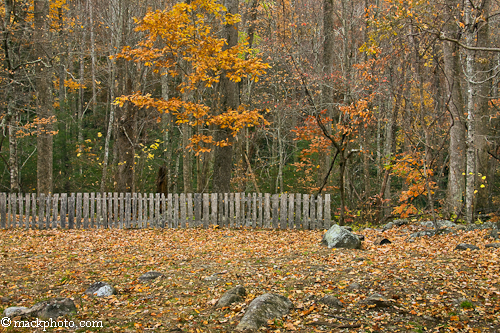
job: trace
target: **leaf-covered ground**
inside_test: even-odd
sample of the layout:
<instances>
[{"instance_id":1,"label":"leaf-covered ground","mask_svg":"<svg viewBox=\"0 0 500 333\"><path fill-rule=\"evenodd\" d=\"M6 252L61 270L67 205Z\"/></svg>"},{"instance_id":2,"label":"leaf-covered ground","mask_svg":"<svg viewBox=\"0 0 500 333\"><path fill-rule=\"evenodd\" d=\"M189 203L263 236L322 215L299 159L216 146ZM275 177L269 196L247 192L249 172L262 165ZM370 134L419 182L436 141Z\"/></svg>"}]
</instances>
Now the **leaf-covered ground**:
<instances>
[{"instance_id":1,"label":"leaf-covered ground","mask_svg":"<svg viewBox=\"0 0 500 333\"><path fill-rule=\"evenodd\" d=\"M484 248L486 230L420 239L413 243L407 243L408 227L400 227L383 233L394 243L375 247L372 242L383 234L377 231L361 231L366 237L362 250L327 249L319 244L323 231L227 230L223 229L153 230L32 231L18 230L1 231L0 282L1 310L10 306L30 306L39 301L54 297L73 297L79 311L74 320L103 320L103 332L233 332L251 300L264 293L273 292L287 296L295 305L294 310L286 317L269 322L263 331L282 332L500 332L500 249ZM248 294L245 301L222 309L215 308L214 303L224 292L237 285L244 285ZM116 287L119 295L107 298L90 298L82 295L86 288L95 281L107 281ZM393 307L381 309L364 307L356 303L374 293L379 293L392 300ZM342 310L331 309L315 301L328 294L334 295L346 305ZM140 284L137 277L148 271L161 271L166 277ZM453 251L456 245L463 242L479 245L480 251ZM348 288L354 282L359 283L360 289Z\"/></svg>"}]
</instances>

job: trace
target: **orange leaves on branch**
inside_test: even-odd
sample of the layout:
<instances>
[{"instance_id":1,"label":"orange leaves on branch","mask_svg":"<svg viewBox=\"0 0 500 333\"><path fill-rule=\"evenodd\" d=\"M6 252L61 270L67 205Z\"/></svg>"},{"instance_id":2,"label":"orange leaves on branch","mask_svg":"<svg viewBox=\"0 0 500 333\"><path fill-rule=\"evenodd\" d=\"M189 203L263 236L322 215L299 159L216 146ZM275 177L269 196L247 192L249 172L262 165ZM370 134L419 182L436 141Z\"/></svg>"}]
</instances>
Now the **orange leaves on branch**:
<instances>
[{"instance_id":1,"label":"orange leaves on branch","mask_svg":"<svg viewBox=\"0 0 500 333\"><path fill-rule=\"evenodd\" d=\"M136 62L152 68L157 73L170 76L183 75L183 82L177 86L179 92L188 98L172 98L166 101L140 92L117 98L115 104L122 107L127 101L139 107L152 108L175 115L177 124L187 124L197 128L199 133L191 138L191 143L188 147L199 153L210 151L209 145L223 146L230 144L229 140L218 142L202 131L210 130L209 126L216 125L228 129L234 137L242 128L268 124L258 110L248 110L242 106L235 110L224 110L220 112L219 102L215 96L209 107L203 98L196 100L192 92L218 88L222 75L234 82L239 82L244 78L258 82L258 76L264 74L269 65L253 54L247 43L241 42L228 49L226 39L218 38L213 29L217 26L236 24L240 19L239 15L228 14L225 7L212 0L196 0L189 3L178 3L170 10L159 10L147 13L143 19L137 21L137 30L145 33L144 39L134 48L126 47L116 57Z\"/></svg>"},{"instance_id":2,"label":"orange leaves on branch","mask_svg":"<svg viewBox=\"0 0 500 333\"><path fill-rule=\"evenodd\" d=\"M414 152L413 154L407 153L401 154L392 167L391 173L403 179L408 186L408 190L401 192L399 200L401 204L393 209L393 213L405 218L413 214L417 213L416 207L412 204L413 200L420 196L427 194L427 187L426 183L429 182L431 191L437 184L429 179L427 179L433 175L433 170L429 168L424 169L424 158L420 152Z\"/></svg>"}]
</instances>

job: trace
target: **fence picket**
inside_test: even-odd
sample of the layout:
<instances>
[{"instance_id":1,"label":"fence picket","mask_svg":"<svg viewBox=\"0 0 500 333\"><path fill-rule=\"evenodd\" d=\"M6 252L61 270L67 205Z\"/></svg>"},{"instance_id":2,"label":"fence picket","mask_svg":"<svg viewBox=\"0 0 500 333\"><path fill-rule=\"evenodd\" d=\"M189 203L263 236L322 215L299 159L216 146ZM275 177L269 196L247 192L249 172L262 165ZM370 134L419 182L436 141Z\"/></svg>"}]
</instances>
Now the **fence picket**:
<instances>
[{"instance_id":1,"label":"fence picket","mask_svg":"<svg viewBox=\"0 0 500 333\"><path fill-rule=\"evenodd\" d=\"M37 197L35 193L33 193L31 194L32 210L32 229L35 229L36 227L36 221L37 213L36 215L37 209Z\"/></svg>"},{"instance_id":2,"label":"fence picket","mask_svg":"<svg viewBox=\"0 0 500 333\"><path fill-rule=\"evenodd\" d=\"M201 225L202 225L202 194L200 193L195 193L194 196L194 220L195 218L194 226L197 227Z\"/></svg>"},{"instance_id":3,"label":"fence picket","mask_svg":"<svg viewBox=\"0 0 500 333\"><path fill-rule=\"evenodd\" d=\"M264 217L265 219L263 227L266 228L270 228L271 226L270 204L270 195L269 193L265 193L264 196Z\"/></svg>"},{"instance_id":4,"label":"fence picket","mask_svg":"<svg viewBox=\"0 0 500 333\"><path fill-rule=\"evenodd\" d=\"M309 195L304 193L302 203L303 201L303 206L302 225L302 229L307 230L308 230L310 225L309 222Z\"/></svg>"},{"instance_id":5,"label":"fence picket","mask_svg":"<svg viewBox=\"0 0 500 333\"><path fill-rule=\"evenodd\" d=\"M317 215L317 220L316 224L315 229L322 229L323 227L323 199L321 194L320 193L317 197L317 207L316 211Z\"/></svg>"},{"instance_id":6,"label":"fence picket","mask_svg":"<svg viewBox=\"0 0 500 333\"><path fill-rule=\"evenodd\" d=\"M278 229L278 225L279 219L278 215L279 209L279 195L277 194L273 194L272 197L272 228L277 229Z\"/></svg>"},{"instance_id":7,"label":"fence picket","mask_svg":"<svg viewBox=\"0 0 500 333\"><path fill-rule=\"evenodd\" d=\"M70 196L68 199L68 228L73 230L74 226L75 206L75 194L73 193L72 192Z\"/></svg>"},{"instance_id":8,"label":"fence picket","mask_svg":"<svg viewBox=\"0 0 500 333\"><path fill-rule=\"evenodd\" d=\"M94 192L93 192L91 193L90 194L90 214L89 212L90 218L90 226L91 228L95 228L95 201L96 201Z\"/></svg>"},{"instance_id":9,"label":"fence picket","mask_svg":"<svg viewBox=\"0 0 500 333\"><path fill-rule=\"evenodd\" d=\"M330 194L325 194L324 207L324 227L325 229L329 229L331 226L331 217L330 198Z\"/></svg>"},{"instance_id":10,"label":"fence picket","mask_svg":"<svg viewBox=\"0 0 500 333\"><path fill-rule=\"evenodd\" d=\"M84 193L83 196L83 229L88 229L89 225L89 195L88 193Z\"/></svg>"},{"instance_id":11,"label":"fence picket","mask_svg":"<svg viewBox=\"0 0 500 333\"><path fill-rule=\"evenodd\" d=\"M310 215L309 222L310 220L309 228L310 230L315 229L316 225L316 200L315 195L311 195L310 198Z\"/></svg>"},{"instance_id":12,"label":"fence picket","mask_svg":"<svg viewBox=\"0 0 500 333\"><path fill-rule=\"evenodd\" d=\"M52 211L53 209L52 216L52 228L57 228L59 221L58 223L59 211L58 212L59 204L59 194L57 193L53 195L53 206Z\"/></svg>"},{"instance_id":13,"label":"fence picket","mask_svg":"<svg viewBox=\"0 0 500 333\"><path fill-rule=\"evenodd\" d=\"M1 193L0 196L0 225L2 229L8 228L8 225L6 225L6 220L7 210L6 212L7 206L7 197L6 193Z\"/></svg>"},{"instance_id":14,"label":"fence picket","mask_svg":"<svg viewBox=\"0 0 500 333\"><path fill-rule=\"evenodd\" d=\"M131 193L126 193L124 205L124 211L123 228L125 228L129 229L131 225Z\"/></svg>"},{"instance_id":15,"label":"fence picket","mask_svg":"<svg viewBox=\"0 0 500 333\"><path fill-rule=\"evenodd\" d=\"M186 228L186 214L187 216L186 207L186 198L185 193L181 193L179 198L180 210L180 228Z\"/></svg>"},{"instance_id":16,"label":"fence picket","mask_svg":"<svg viewBox=\"0 0 500 333\"><path fill-rule=\"evenodd\" d=\"M209 226L209 194L207 193L203 193L203 226L206 230Z\"/></svg>"},{"instance_id":17,"label":"fence picket","mask_svg":"<svg viewBox=\"0 0 500 333\"><path fill-rule=\"evenodd\" d=\"M25 196L25 200L26 214L25 213L26 221L26 228L29 228L30 226L30 218L29 218L31 214L31 198L30 194L26 194Z\"/></svg>"},{"instance_id":18,"label":"fence picket","mask_svg":"<svg viewBox=\"0 0 500 333\"><path fill-rule=\"evenodd\" d=\"M283 193L281 194L280 213L280 229L286 229L287 227L287 193Z\"/></svg>"}]
</instances>

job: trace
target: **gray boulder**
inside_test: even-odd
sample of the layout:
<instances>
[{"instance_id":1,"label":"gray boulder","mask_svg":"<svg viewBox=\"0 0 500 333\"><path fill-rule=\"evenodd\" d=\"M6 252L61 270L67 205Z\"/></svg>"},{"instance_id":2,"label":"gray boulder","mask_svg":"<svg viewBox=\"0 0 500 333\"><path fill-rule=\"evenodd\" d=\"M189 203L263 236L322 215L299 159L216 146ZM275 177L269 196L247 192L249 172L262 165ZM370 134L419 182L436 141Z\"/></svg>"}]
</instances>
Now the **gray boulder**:
<instances>
[{"instance_id":1,"label":"gray boulder","mask_svg":"<svg viewBox=\"0 0 500 333\"><path fill-rule=\"evenodd\" d=\"M458 225L448 220L438 220L436 221L439 229L444 228L456 228L457 226ZM423 222L420 222L420 226L421 225L428 228L434 228L434 224L433 221L427 221Z\"/></svg>"},{"instance_id":2,"label":"gray boulder","mask_svg":"<svg viewBox=\"0 0 500 333\"><path fill-rule=\"evenodd\" d=\"M102 297L108 297L113 295L117 293L114 287L109 284L105 282L96 282L89 286L85 292L85 294L89 296Z\"/></svg>"},{"instance_id":3,"label":"gray boulder","mask_svg":"<svg viewBox=\"0 0 500 333\"><path fill-rule=\"evenodd\" d=\"M336 224L334 224L324 235L321 243L329 248L337 248L360 249L361 247L361 242L359 238L354 234L344 228L343 228Z\"/></svg>"},{"instance_id":4,"label":"gray boulder","mask_svg":"<svg viewBox=\"0 0 500 333\"><path fill-rule=\"evenodd\" d=\"M500 243L489 243L491 244L487 244L486 243L485 248L500 248Z\"/></svg>"},{"instance_id":5,"label":"gray boulder","mask_svg":"<svg viewBox=\"0 0 500 333\"><path fill-rule=\"evenodd\" d=\"M163 274L159 272L151 271L149 272L147 272L141 275L138 279L142 281L148 281L153 280L159 277L163 276Z\"/></svg>"},{"instance_id":6,"label":"gray boulder","mask_svg":"<svg viewBox=\"0 0 500 333\"><path fill-rule=\"evenodd\" d=\"M77 314L77 309L72 299L66 298L55 298L47 301L40 302L29 308L23 307L11 307L4 310L4 317L13 317L20 316L25 318L28 317L36 317L42 319L53 319L70 314Z\"/></svg>"},{"instance_id":7,"label":"gray boulder","mask_svg":"<svg viewBox=\"0 0 500 333\"><path fill-rule=\"evenodd\" d=\"M217 301L216 307L226 307L232 304L233 303L240 302L244 301L244 297L246 296L246 291L244 287L242 286L237 286L233 288L224 293L221 298Z\"/></svg>"},{"instance_id":8,"label":"gray boulder","mask_svg":"<svg viewBox=\"0 0 500 333\"><path fill-rule=\"evenodd\" d=\"M382 227L382 231L385 231L391 229L396 226L398 227L401 226L406 225L410 222L406 219L397 219L395 220L387 223Z\"/></svg>"},{"instance_id":9,"label":"gray boulder","mask_svg":"<svg viewBox=\"0 0 500 333\"><path fill-rule=\"evenodd\" d=\"M456 246L455 250L468 250L466 249L475 250L479 250L480 248L474 245L470 244L461 243Z\"/></svg>"},{"instance_id":10,"label":"gray boulder","mask_svg":"<svg viewBox=\"0 0 500 333\"><path fill-rule=\"evenodd\" d=\"M327 295L318 300L318 303L324 304L331 308L333 307L338 308L342 308L344 307L342 303L335 297L331 295Z\"/></svg>"},{"instance_id":11,"label":"gray boulder","mask_svg":"<svg viewBox=\"0 0 500 333\"><path fill-rule=\"evenodd\" d=\"M373 294L364 300L360 301L360 304L365 305L371 305L375 307L376 308L388 307L392 306L391 301L385 297L381 295L376 293L377 294Z\"/></svg>"},{"instance_id":12,"label":"gray boulder","mask_svg":"<svg viewBox=\"0 0 500 333\"><path fill-rule=\"evenodd\" d=\"M41 319L55 319L61 316L77 313L77 309L72 299L66 298L57 298L47 301L39 302L29 309L31 316L40 318Z\"/></svg>"},{"instance_id":13,"label":"gray boulder","mask_svg":"<svg viewBox=\"0 0 500 333\"><path fill-rule=\"evenodd\" d=\"M492 229L490 233L486 236L489 237L490 237L496 240L499 240L499 230L495 228L493 229Z\"/></svg>"},{"instance_id":14,"label":"gray boulder","mask_svg":"<svg viewBox=\"0 0 500 333\"><path fill-rule=\"evenodd\" d=\"M4 317L6 317L13 318L11 317L21 316L27 313L27 309L28 310L30 309L26 307L20 307L14 306L16 307L9 307L5 309L3 313Z\"/></svg>"},{"instance_id":15,"label":"gray boulder","mask_svg":"<svg viewBox=\"0 0 500 333\"><path fill-rule=\"evenodd\" d=\"M406 241L409 242L414 242L416 238L427 236L430 237L437 235L442 235L446 234L453 233L453 231L449 229L445 228L444 229L440 229L436 230L435 229L429 230L425 230L413 233L412 233Z\"/></svg>"},{"instance_id":16,"label":"gray boulder","mask_svg":"<svg viewBox=\"0 0 500 333\"><path fill-rule=\"evenodd\" d=\"M292 302L287 298L281 295L268 293L255 298L248 307L242 319L236 328L237 331L252 330L257 330L262 326L267 325L267 320L275 318L280 318L288 313L293 306Z\"/></svg>"}]
</instances>

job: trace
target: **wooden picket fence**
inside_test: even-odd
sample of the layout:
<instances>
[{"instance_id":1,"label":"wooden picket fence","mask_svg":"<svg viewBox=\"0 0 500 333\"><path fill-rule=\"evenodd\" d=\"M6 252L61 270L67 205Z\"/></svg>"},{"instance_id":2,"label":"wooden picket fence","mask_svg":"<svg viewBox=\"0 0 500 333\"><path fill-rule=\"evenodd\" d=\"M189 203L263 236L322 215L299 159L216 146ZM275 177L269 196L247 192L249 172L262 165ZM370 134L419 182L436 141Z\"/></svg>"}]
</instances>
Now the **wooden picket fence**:
<instances>
[{"instance_id":1,"label":"wooden picket fence","mask_svg":"<svg viewBox=\"0 0 500 333\"><path fill-rule=\"evenodd\" d=\"M199 227L207 228L215 226L235 228L242 227L283 229L291 228L306 229L318 229L329 228L331 224L331 203L329 194L316 196L305 194L231 193L219 194L215 193L173 194L110 193L83 193L40 195L34 194L0 193L0 228L26 228L41 229L60 228L64 229L115 228L176 228Z\"/></svg>"}]
</instances>

